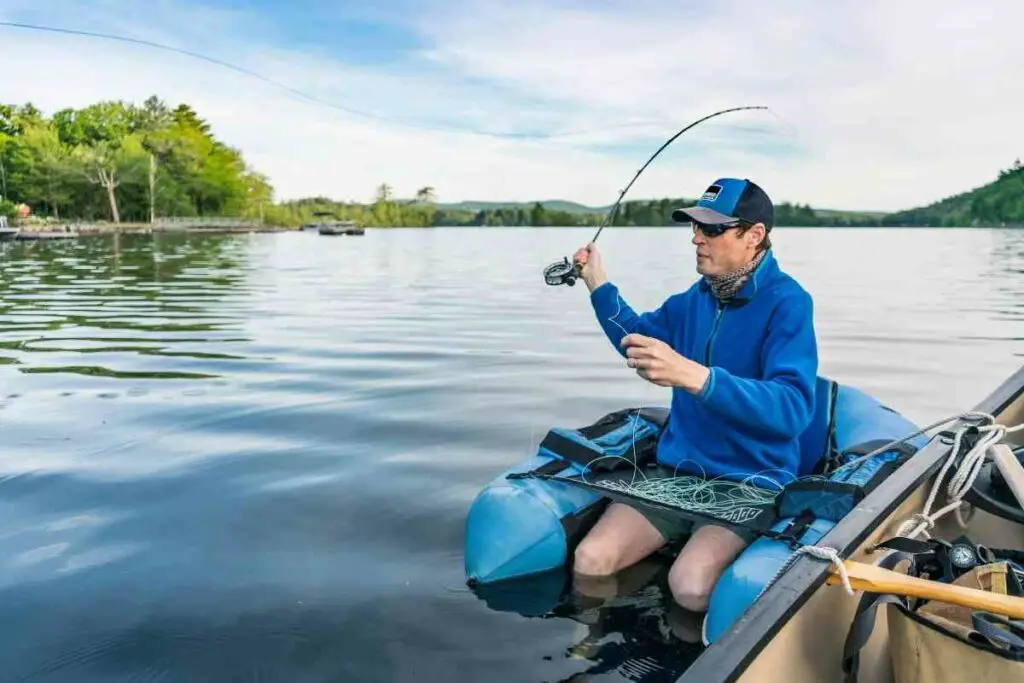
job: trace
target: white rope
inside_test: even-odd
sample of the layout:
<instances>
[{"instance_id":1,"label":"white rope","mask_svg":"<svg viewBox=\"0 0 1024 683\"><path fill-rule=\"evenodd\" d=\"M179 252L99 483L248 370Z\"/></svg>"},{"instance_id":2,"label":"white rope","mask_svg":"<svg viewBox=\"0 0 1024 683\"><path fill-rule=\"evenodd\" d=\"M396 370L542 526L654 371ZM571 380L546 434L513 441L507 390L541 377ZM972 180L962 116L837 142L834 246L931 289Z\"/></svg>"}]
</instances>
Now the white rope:
<instances>
[{"instance_id":1,"label":"white rope","mask_svg":"<svg viewBox=\"0 0 1024 683\"><path fill-rule=\"evenodd\" d=\"M911 538L915 538L922 535L926 538L930 538L928 531L935 527L937 520L954 511L958 521L964 527L965 521L961 513L962 500L972 488L981 472L986 460L990 458L990 449L1002 441L1007 434L1024 430L1024 423L1012 427L996 424L993 415L975 413L971 415L984 417L990 424L977 427L981 435L977 442L964 457L949 477L946 487L946 492L949 503L933 513L932 508L942 488L946 476L953 467L959 453L962 441L969 427L962 428L956 432L949 454L934 482L922 510L903 522L897 529L895 535Z\"/></svg>"},{"instance_id":2,"label":"white rope","mask_svg":"<svg viewBox=\"0 0 1024 683\"><path fill-rule=\"evenodd\" d=\"M795 556L802 553L810 555L818 559L830 561L835 567L840 577L842 584L848 595L854 595L854 591L850 583L849 577L844 563L837 550L826 546L801 546L794 555Z\"/></svg>"},{"instance_id":3,"label":"white rope","mask_svg":"<svg viewBox=\"0 0 1024 683\"><path fill-rule=\"evenodd\" d=\"M806 554L818 559L828 561L832 563L840 577L843 587L850 596L854 595L854 591L850 583L848 573L841 557L836 549L826 546L804 545L797 548L786 560L773 577L758 594L758 598L774 584L795 562L801 555Z\"/></svg>"}]
</instances>

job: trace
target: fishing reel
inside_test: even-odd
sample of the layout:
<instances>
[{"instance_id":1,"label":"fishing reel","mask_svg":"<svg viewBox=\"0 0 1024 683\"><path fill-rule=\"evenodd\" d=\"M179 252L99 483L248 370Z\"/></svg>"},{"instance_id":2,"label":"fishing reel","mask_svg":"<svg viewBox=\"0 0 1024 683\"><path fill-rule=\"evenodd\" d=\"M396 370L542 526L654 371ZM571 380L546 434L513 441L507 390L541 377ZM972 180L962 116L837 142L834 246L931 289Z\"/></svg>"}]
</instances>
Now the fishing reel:
<instances>
[{"instance_id":1,"label":"fishing reel","mask_svg":"<svg viewBox=\"0 0 1024 683\"><path fill-rule=\"evenodd\" d=\"M574 286L576 280L581 277L580 266L569 261L567 257L563 257L563 261L557 261L548 266L544 270L544 278L546 283L551 286L562 285Z\"/></svg>"}]
</instances>

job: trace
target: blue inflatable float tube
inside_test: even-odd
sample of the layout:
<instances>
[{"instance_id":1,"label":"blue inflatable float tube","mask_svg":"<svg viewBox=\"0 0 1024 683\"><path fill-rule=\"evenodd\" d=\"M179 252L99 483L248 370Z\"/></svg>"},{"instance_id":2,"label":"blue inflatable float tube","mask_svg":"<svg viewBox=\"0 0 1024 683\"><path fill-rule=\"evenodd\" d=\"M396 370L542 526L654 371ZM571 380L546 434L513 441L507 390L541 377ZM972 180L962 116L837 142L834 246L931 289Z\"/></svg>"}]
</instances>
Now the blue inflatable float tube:
<instances>
[{"instance_id":1,"label":"blue inflatable float tube","mask_svg":"<svg viewBox=\"0 0 1024 683\"><path fill-rule=\"evenodd\" d=\"M536 455L498 475L477 495L468 512L465 531L465 574L471 586L530 576L567 566L576 545L601 514L609 499L600 493L570 482L584 475L599 476L619 465L632 469L654 459L659 433L667 420L667 409L624 409L605 416L587 428L553 428L542 442ZM866 394L821 377L816 387L816 410L814 420L800 441L804 474L829 469L918 430L912 423ZM928 439L922 435L854 467L834 473L830 491L794 486L780 494L771 532L789 528L791 520L811 509L815 520L803 531L806 538L825 532L891 469ZM784 541L760 538L740 556L719 582L712 597L709 638L719 633L751 602L782 565L791 550Z\"/></svg>"},{"instance_id":2,"label":"blue inflatable float tube","mask_svg":"<svg viewBox=\"0 0 1024 683\"><path fill-rule=\"evenodd\" d=\"M558 479L611 468L617 463L628 464L652 455L660 433L667 419L667 409L631 408L609 414L590 426L578 429L554 428L543 440L535 456L510 468L491 481L476 497L467 516L465 532L465 572L469 582L482 584L539 574L565 565L573 548L597 519L607 502L601 495L570 484L562 484ZM535 472L549 474L554 480L519 476Z\"/></svg>"}]
</instances>

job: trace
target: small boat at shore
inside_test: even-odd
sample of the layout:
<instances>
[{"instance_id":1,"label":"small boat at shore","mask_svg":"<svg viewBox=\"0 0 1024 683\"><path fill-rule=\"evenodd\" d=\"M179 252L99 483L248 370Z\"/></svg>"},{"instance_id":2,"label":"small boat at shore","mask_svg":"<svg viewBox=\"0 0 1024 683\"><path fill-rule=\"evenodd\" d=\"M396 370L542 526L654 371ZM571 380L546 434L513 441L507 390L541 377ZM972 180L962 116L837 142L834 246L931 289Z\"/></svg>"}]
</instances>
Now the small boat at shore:
<instances>
[{"instance_id":1,"label":"small boat at shore","mask_svg":"<svg viewBox=\"0 0 1024 683\"><path fill-rule=\"evenodd\" d=\"M972 607L950 607L945 601L984 592L1024 606L1024 430L1011 430L1024 422L1024 370L1020 368L971 411L924 430L857 389L819 377L815 420L801 439L802 477L752 499L747 481L744 500L726 511L689 508L682 502L653 498L636 481L673 478L652 462L658 436L667 418L667 408L623 409L582 428L553 428L533 457L508 469L480 490L467 515L465 543L466 577L471 588L490 605L502 591L516 597L505 605L527 616L553 616L552 595L531 594L530 582L544 579L562 601L572 594L571 557L575 546L611 499L647 505L692 519L731 524L756 531L759 537L742 552L718 580L700 628L703 648L677 680L687 683L842 681L910 683L915 666L932 674L919 680L950 680L969 671L995 682L1024 671L1024 616ZM897 577L885 586L857 578L863 567ZM980 580L981 591L963 594L964 582L998 574L1001 578ZM903 586L911 579L922 581L927 600ZM909 560L900 572L890 572L892 560ZM840 584L848 571L851 591Z\"/></svg>"},{"instance_id":2,"label":"small boat at shore","mask_svg":"<svg viewBox=\"0 0 1024 683\"><path fill-rule=\"evenodd\" d=\"M16 228L0 226L0 241L12 241L16 238L19 233L19 229Z\"/></svg>"},{"instance_id":3,"label":"small boat at shore","mask_svg":"<svg viewBox=\"0 0 1024 683\"><path fill-rule=\"evenodd\" d=\"M365 230L354 221L333 221L329 222L320 223L317 228L320 235L327 235L331 236L342 235L363 235Z\"/></svg>"}]
</instances>

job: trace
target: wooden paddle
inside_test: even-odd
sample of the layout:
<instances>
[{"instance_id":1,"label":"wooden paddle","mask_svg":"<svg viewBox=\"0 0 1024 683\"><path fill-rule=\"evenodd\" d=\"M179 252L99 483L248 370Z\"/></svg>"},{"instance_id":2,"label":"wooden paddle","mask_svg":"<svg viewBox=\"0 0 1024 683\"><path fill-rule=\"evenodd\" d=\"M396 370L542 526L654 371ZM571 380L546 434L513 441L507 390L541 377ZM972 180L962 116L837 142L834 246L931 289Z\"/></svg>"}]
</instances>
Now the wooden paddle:
<instances>
[{"instance_id":1,"label":"wooden paddle","mask_svg":"<svg viewBox=\"0 0 1024 683\"><path fill-rule=\"evenodd\" d=\"M1016 619L1024 619L1024 598L1011 596L914 577L870 564L846 560L844 563L853 589L871 593L888 594L935 600L1001 615ZM842 581L836 569L832 566L832 573L826 582L833 585L841 585Z\"/></svg>"},{"instance_id":2,"label":"wooden paddle","mask_svg":"<svg viewBox=\"0 0 1024 683\"><path fill-rule=\"evenodd\" d=\"M988 447L988 454L1002 474L1004 479L1020 505L1024 510L1024 468L1018 460L1009 446L1004 443Z\"/></svg>"}]
</instances>

